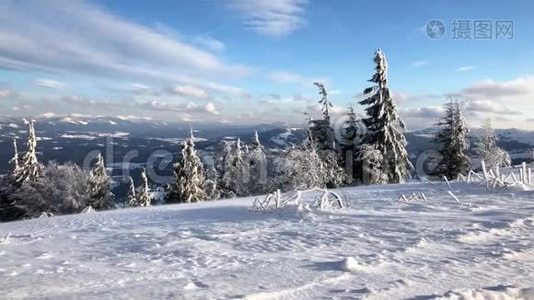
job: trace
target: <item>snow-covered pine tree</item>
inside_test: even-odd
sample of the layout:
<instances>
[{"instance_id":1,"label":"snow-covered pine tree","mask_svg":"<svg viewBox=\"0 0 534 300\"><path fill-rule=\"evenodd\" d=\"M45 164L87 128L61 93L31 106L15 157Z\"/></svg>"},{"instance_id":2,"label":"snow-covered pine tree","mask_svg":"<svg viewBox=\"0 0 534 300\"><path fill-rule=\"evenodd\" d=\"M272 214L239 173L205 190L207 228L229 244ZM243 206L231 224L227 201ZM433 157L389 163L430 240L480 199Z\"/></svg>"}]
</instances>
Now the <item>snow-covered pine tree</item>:
<instances>
[{"instance_id":1,"label":"snow-covered pine tree","mask_svg":"<svg viewBox=\"0 0 534 300\"><path fill-rule=\"evenodd\" d=\"M34 181L41 176L44 167L38 160L36 154L37 139L36 137L33 120L29 122L28 129L27 150L24 154L19 164L19 170L15 174L15 181L19 184L29 181Z\"/></svg>"},{"instance_id":2,"label":"snow-covered pine tree","mask_svg":"<svg viewBox=\"0 0 534 300\"><path fill-rule=\"evenodd\" d=\"M333 150L336 148L334 131L331 127L330 109L333 105L329 100L327 91L323 83L316 82L313 84L319 88L319 95L321 95L321 98L318 103L321 105L321 109L323 113L323 119L315 120L310 119L309 126L311 133L315 140L315 144L317 145L317 150L321 151L326 150Z\"/></svg>"},{"instance_id":3,"label":"snow-covered pine tree","mask_svg":"<svg viewBox=\"0 0 534 300\"><path fill-rule=\"evenodd\" d=\"M138 206L146 207L151 205L151 200L152 200L149 193L148 180L145 169L144 168L141 174L141 186L139 191L138 200Z\"/></svg>"},{"instance_id":4,"label":"snow-covered pine tree","mask_svg":"<svg viewBox=\"0 0 534 300\"><path fill-rule=\"evenodd\" d=\"M109 178L107 174L103 157L99 153L96 159L95 167L90 171L89 178L89 194L90 198L89 203L94 209L99 210L108 209L113 207L113 199L114 195L111 191Z\"/></svg>"},{"instance_id":5,"label":"snow-covered pine tree","mask_svg":"<svg viewBox=\"0 0 534 300\"><path fill-rule=\"evenodd\" d=\"M176 181L169 186L169 191L166 197L166 202L185 203L197 202L205 200L207 196L203 188L205 177L204 179L203 163L196 153L193 132L191 129L190 138L186 139L183 144L182 155L180 162L174 165L175 180Z\"/></svg>"},{"instance_id":6,"label":"snow-covered pine tree","mask_svg":"<svg viewBox=\"0 0 534 300\"><path fill-rule=\"evenodd\" d=\"M232 168L232 164L233 158L232 148L230 142L223 140L219 146L215 156L215 164L214 166L219 179L218 181L220 192L220 197L225 198L232 198L236 196L235 192L232 189L233 176L231 172Z\"/></svg>"},{"instance_id":7,"label":"snow-covered pine tree","mask_svg":"<svg viewBox=\"0 0 534 300\"><path fill-rule=\"evenodd\" d=\"M476 152L480 160L485 162L487 168L492 169L499 167L506 167L511 165L511 159L509 154L503 149L497 145L498 138L492 125L491 119L487 119L483 125L483 130L482 135L479 140L476 146Z\"/></svg>"},{"instance_id":8,"label":"snow-covered pine tree","mask_svg":"<svg viewBox=\"0 0 534 300\"><path fill-rule=\"evenodd\" d=\"M17 140L14 138L13 140L14 154L12 158L9 162L9 163L13 165L12 174L15 178L20 169L20 165L19 164L20 160L18 152L17 144Z\"/></svg>"},{"instance_id":9,"label":"snow-covered pine tree","mask_svg":"<svg viewBox=\"0 0 534 300\"><path fill-rule=\"evenodd\" d=\"M405 125L397 114L396 105L388 87L387 71L387 62L384 53L379 49L375 52L374 61L376 65L375 72L370 81L375 84L362 92L369 97L359 102L362 105L367 105L366 111L367 117L362 120L367 128L368 132L364 140L364 144L369 145L373 151L379 151L382 155L382 160L375 164L367 164L370 169L366 172L374 174L380 172L384 173L384 176L378 176L374 178L388 178L384 181L376 182L364 179L368 183L376 183L381 184L386 182L393 183L398 183L403 181L408 178L413 167L409 160L406 148L407 142L401 130L405 130ZM369 146L362 149L369 149ZM365 157L365 155L360 155L360 157Z\"/></svg>"},{"instance_id":10,"label":"snow-covered pine tree","mask_svg":"<svg viewBox=\"0 0 534 300\"><path fill-rule=\"evenodd\" d=\"M468 129L464 120L459 103L450 99L450 102L445 104L444 107L445 114L437 124L441 129L435 137L435 141L440 147L439 151L442 157L441 161L437 166L436 171L436 175L441 175L445 176L449 179L455 179L460 174L466 174L470 168L470 160L465 151L470 147L467 138Z\"/></svg>"},{"instance_id":11,"label":"snow-covered pine tree","mask_svg":"<svg viewBox=\"0 0 534 300\"><path fill-rule=\"evenodd\" d=\"M249 189L250 193L255 194L266 192L265 188L267 185L267 157L264 151L264 148L259 139L257 131L255 130L251 145L251 150L247 156L249 162L250 174Z\"/></svg>"},{"instance_id":12,"label":"snow-covered pine tree","mask_svg":"<svg viewBox=\"0 0 534 300\"><path fill-rule=\"evenodd\" d=\"M128 194L127 198L126 205L131 207L138 206L137 196L136 194L135 185L132 177L129 177L129 185Z\"/></svg>"}]
</instances>

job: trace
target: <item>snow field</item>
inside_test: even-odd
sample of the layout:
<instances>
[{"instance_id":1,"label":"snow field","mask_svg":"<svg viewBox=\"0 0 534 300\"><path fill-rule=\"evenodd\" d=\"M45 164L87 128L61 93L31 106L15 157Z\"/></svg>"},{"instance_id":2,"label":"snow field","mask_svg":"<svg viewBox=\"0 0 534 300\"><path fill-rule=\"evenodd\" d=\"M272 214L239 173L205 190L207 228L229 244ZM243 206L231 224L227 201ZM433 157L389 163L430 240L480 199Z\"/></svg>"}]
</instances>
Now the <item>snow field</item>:
<instances>
[{"instance_id":1,"label":"snow field","mask_svg":"<svg viewBox=\"0 0 534 300\"><path fill-rule=\"evenodd\" d=\"M9 236L0 246L0 293L4 299L30 298L79 299L383 299L533 299L534 273L534 193L527 191L509 190L491 195L482 187L464 183L452 183L452 188L460 203L426 183L346 188L337 191L348 199L350 208L324 211L314 210L298 215L293 211L274 213L253 213L248 210L255 198L232 199L194 204L156 206L47 218L0 224L0 237ZM408 203L398 202L399 195L424 192L429 201Z\"/></svg>"}]
</instances>

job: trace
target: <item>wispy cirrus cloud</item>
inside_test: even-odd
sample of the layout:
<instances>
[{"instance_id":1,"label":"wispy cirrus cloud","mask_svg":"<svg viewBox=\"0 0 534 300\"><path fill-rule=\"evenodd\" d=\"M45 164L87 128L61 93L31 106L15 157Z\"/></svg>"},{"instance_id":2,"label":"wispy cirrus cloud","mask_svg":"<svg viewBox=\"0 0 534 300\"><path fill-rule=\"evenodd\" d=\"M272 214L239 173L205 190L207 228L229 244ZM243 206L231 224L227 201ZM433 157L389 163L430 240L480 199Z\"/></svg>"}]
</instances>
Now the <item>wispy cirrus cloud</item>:
<instances>
[{"instance_id":1,"label":"wispy cirrus cloud","mask_svg":"<svg viewBox=\"0 0 534 300\"><path fill-rule=\"evenodd\" d=\"M426 60L418 60L420 61L416 61L411 64L415 67L420 67L424 66L428 64L428 61Z\"/></svg>"},{"instance_id":2,"label":"wispy cirrus cloud","mask_svg":"<svg viewBox=\"0 0 534 300\"><path fill-rule=\"evenodd\" d=\"M463 66L459 67L455 70L458 72L464 72L472 70L476 67L473 66Z\"/></svg>"},{"instance_id":3,"label":"wispy cirrus cloud","mask_svg":"<svg viewBox=\"0 0 534 300\"><path fill-rule=\"evenodd\" d=\"M273 36L282 36L287 35L307 24L304 18L305 6L308 0L227 0L228 6L242 17L246 26L251 29L261 34Z\"/></svg>"},{"instance_id":4,"label":"wispy cirrus cloud","mask_svg":"<svg viewBox=\"0 0 534 300\"><path fill-rule=\"evenodd\" d=\"M328 82L328 78L324 78L318 77L314 78L301 75L290 71L284 70L275 70L269 71L266 75L267 79L275 83L292 84L299 84L305 87L312 87L314 82Z\"/></svg>"}]
</instances>

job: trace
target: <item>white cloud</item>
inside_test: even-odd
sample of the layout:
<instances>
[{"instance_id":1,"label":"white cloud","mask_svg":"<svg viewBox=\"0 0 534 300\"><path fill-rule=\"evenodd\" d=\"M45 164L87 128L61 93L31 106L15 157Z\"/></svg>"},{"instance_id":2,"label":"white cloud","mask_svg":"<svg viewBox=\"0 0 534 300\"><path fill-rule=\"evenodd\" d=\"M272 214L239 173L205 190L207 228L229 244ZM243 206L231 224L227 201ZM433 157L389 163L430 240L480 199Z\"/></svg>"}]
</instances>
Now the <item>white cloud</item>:
<instances>
[{"instance_id":1,"label":"white cloud","mask_svg":"<svg viewBox=\"0 0 534 300\"><path fill-rule=\"evenodd\" d=\"M193 38L193 42L209 49L215 51L222 51L226 49L226 45L222 42L221 41L211 37L207 36L201 36L194 39Z\"/></svg>"},{"instance_id":2,"label":"white cloud","mask_svg":"<svg viewBox=\"0 0 534 300\"><path fill-rule=\"evenodd\" d=\"M428 64L428 61L426 60L418 60L420 61L416 61L411 64L416 67L420 67Z\"/></svg>"},{"instance_id":3,"label":"white cloud","mask_svg":"<svg viewBox=\"0 0 534 300\"><path fill-rule=\"evenodd\" d=\"M520 111L512 110L505 106L504 104L493 101L487 100L468 100L465 105L465 109L466 113L480 113L478 112L487 113L493 113L503 115L520 115L524 114Z\"/></svg>"},{"instance_id":4,"label":"white cloud","mask_svg":"<svg viewBox=\"0 0 534 300\"><path fill-rule=\"evenodd\" d=\"M204 90L193 86L187 85L178 85L173 89L173 93L181 95L186 97L199 98L208 98L209 94Z\"/></svg>"},{"instance_id":5,"label":"white cloud","mask_svg":"<svg viewBox=\"0 0 534 300\"><path fill-rule=\"evenodd\" d=\"M472 66L463 66L459 67L455 70L458 72L463 72L472 70L475 68Z\"/></svg>"},{"instance_id":6,"label":"white cloud","mask_svg":"<svg viewBox=\"0 0 534 300\"><path fill-rule=\"evenodd\" d=\"M219 113L216 108L214 104L211 101L204 106L204 110L208 113L216 115L220 114Z\"/></svg>"},{"instance_id":7,"label":"white cloud","mask_svg":"<svg viewBox=\"0 0 534 300\"><path fill-rule=\"evenodd\" d=\"M153 28L137 24L111 14L97 6L83 1L72 0L38 1L21 1L0 1L0 67L23 70L65 71L111 77L116 78L117 75L139 78L146 78L176 82L184 80L193 80L197 77L222 76L242 76L248 74L248 68L242 66L225 63L212 54L157 31Z\"/></svg>"},{"instance_id":8,"label":"white cloud","mask_svg":"<svg viewBox=\"0 0 534 300\"><path fill-rule=\"evenodd\" d=\"M8 89L0 89L0 98L2 98L10 96L13 93Z\"/></svg>"},{"instance_id":9,"label":"white cloud","mask_svg":"<svg viewBox=\"0 0 534 300\"><path fill-rule=\"evenodd\" d=\"M281 36L289 34L305 25L304 12L304 7L307 3L307 0L228 0L227 3L233 10L237 11L244 20L247 27L259 33L274 36Z\"/></svg>"},{"instance_id":10,"label":"white cloud","mask_svg":"<svg viewBox=\"0 0 534 300\"><path fill-rule=\"evenodd\" d=\"M150 110L154 111L167 112L178 112L187 114L191 117L195 117L191 114L199 114L218 115L219 112L213 102L209 102L204 105L200 105L196 103L192 102L186 103L176 103L157 100L155 100L148 102L141 102L134 104L141 108Z\"/></svg>"},{"instance_id":11,"label":"white cloud","mask_svg":"<svg viewBox=\"0 0 534 300\"><path fill-rule=\"evenodd\" d=\"M47 113L40 114L39 117L47 118L51 118L59 116L55 113L51 112L47 112Z\"/></svg>"},{"instance_id":12,"label":"white cloud","mask_svg":"<svg viewBox=\"0 0 534 300\"><path fill-rule=\"evenodd\" d=\"M479 99L498 98L516 96L530 96L530 103L534 94L534 76L526 76L524 77L520 77L513 80L497 82L498 81L490 80L480 81L461 91L462 94L472 98Z\"/></svg>"},{"instance_id":13,"label":"white cloud","mask_svg":"<svg viewBox=\"0 0 534 300\"><path fill-rule=\"evenodd\" d=\"M37 86L49 88L54 89L60 89L65 87L65 84L56 80L48 79L37 79L34 84Z\"/></svg>"},{"instance_id":14,"label":"white cloud","mask_svg":"<svg viewBox=\"0 0 534 300\"><path fill-rule=\"evenodd\" d=\"M138 95L152 94L156 94L155 93L151 87L141 83L134 83L136 82L132 83L126 88L126 90Z\"/></svg>"}]
</instances>

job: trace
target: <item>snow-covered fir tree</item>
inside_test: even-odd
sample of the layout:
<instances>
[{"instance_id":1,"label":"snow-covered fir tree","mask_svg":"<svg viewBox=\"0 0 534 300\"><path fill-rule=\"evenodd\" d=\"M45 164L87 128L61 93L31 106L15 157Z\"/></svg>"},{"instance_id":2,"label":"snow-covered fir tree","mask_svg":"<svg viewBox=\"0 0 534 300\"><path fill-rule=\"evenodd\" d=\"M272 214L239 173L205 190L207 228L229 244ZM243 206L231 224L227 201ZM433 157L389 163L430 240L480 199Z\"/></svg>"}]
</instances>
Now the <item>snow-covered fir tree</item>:
<instances>
[{"instance_id":1,"label":"snow-covered fir tree","mask_svg":"<svg viewBox=\"0 0 534 300\"><path fill-rule=\"evenodd\" d=\"M315 150L324 163L326 172L327 171L331 173L326 176L332 179L336 178L336 181L327 182L327 187L336 187L340 184L337 180L338 170L341 169L338 162L343 160L338 157L340 154L335 138L334 130L331 126L330 108L333 107L332 103L328 100L328 95L325 85L316 81L314 85L318 87L321 98L318 103L320 104L323 115L323 119L314 120L309 117L308 124L308 129L313 139Z\"/></svg>"},{"instance_id":2,"label":"snow-covered fir tree","mask_svg":"<svg viewBox=\"0 0 534 300\"><path fill-rule=\"evenodd\" d=\"M96 159L95 165L90 172L89 177L89 186L90 206L97 210L108 209L113 207L113 200L114 196L111 191L110 184L110 180L107 174L105 165L103 157L99 153Z\"/></svg>"},{"instance_id":3,"label":"snow-covered fir tree","mask_svg":"<svg viewBox=\"0 0 534 300\"><path fill-rule=\"evenodd\" d=\"M369 169L364 171L371 174L382 173L384 174L372 178L381 178L378 182L370 180L369 178L363 180L368 183L398 183L403 181L408 178L413 167L409 160L406 148L407 142L401 130L405 130L405 126L397 113L396 104L388 87L387 70L387 62L384 53L379 49L375 52L374 61L376 65L375 69L375 73L370 80L374 85L364 90L363 93L369 97L359 103L367 106L366 111L367 117L362 120L366 126L368 132L364 139L364 144L369 145L361 149L362 151L372 149L380 152L382 156L382 160L372 164L367 164ZM367 156L362 154L360 157Z\"/></svg>"},{"instance_id":4,"label":"snow-covered fir tree","mask_svg":"<svg viewBox=\"0 0 534 300\"><path fill-rule=\"evenodd\" d=\"M341 160L346 172L348 182L357 182L361 181L361 175L359 171L361 170L360 159L358 159L358 147L361 141L360 138L359 125L358 127L360 121L356 115L352 106L350 106L347 115L347 120L345 123L343 134L343 141L341 147L341 151L342 155Z\"/></svg>"},{"instance_id":5,"label":"snow-covered fir tree","mask_svg":"<svg viewBox=\"0 0 534 300\"><path fill-rule=\"evenodd\" d=\"M138 204L135 186L134 182L132 177L129 177L129 186L127 198L126 205L131 207L138 206Z\"/></svg>"},{"instance_id":6,"label":"snow-covered fir tree","mask_svg":"<svg viewBox=\"0 0 534 300\"><path fill-rule=\"evenodd\" d=\"M503 149L497 145L498 138L492 125L491 119L487 119L483 125L483 131L475 150L480 160L485 162L486 167L489 169L494 169L498 167L506 167L511 165L511 159L509 154Z\"/></svg>"},{"instance_id":7,"label":"snow-covered fir tree","mask_svg":"<svg viewBox=\"0 0 534 300\"><path fill-rule=\"evenodd\" d=\"M255 130L251 145L251 150L247 155L249 163L250 172L250 176L249 187L250 193L255 194L266 192L265 188L267 185L267 157L264 151L264 148L259 139L257 131Z\"/></svg>"},{"instance_id":8,"label":"snow-covered fir tree","mask_svg":"<svg viewBox=\"0 0 534 300\"><path fill-rule=\"evenodd\" d=\"M169 186L169 190L165 200L168 202L183 203L199 202L207 199L207 196L204 190L204 175L203 164L200 158L197 156L195 148L193 131L191 129L190 137L183 142L182 156L179 162L174 165L175 181Z\"/></svg>"},{"instance_id":9,"label":"snow-covered fir tree","mask_svg":"<svg viewBox=\"0 0 534 300\"><path fill-rule=\"evenodd\" d=\"M225 142L221 157L218 160L218 169L221 176L220 185L222 196L226 198L238 196L245 196L249 194L250 169L247 160L247 156L243 151L241 140L239 138L234 142L233 148L231 143Z\"/></svg>"},{"instance_id":10,"label":"snow-covered fir tree","mask_svg":"<svg viewBox=\"0 0 534 300\"><path fill-rule=\"evenodd\" d=\"M137 198L138 206L146 207L151 205L151 200L152 200L150 196L148 184L148 180L145 169L144 168L141 174L141 184L138 196Z\"/></svg>"},{"instance_id":11,"label":"snow-covered fir tree","mask_svg":"<svg viewBox=\"0 0 534 300\"><path fill-rule=\"evenodd\" d=\"M439 153L441 154L442 158L441 162L437 165L436 174L445 176L449 179L457 178L458 174L466 174L470 168L470 160L465 152L470 147L467 138L468 129L464 120L459 103L450 99L450 102L445 104L444 109L445 113L441 120L436 124L441 128L436 136L435 141L440 147Z\"/></svg>"},{"instance_id":12,"label":"snow-covered fir tree","mask_svg":"<svg viewBox=\"0 0 534 300\"><path fill-rule=\"evenodd\" d=\"M12 172L13 176L17 176L16 174L18 173L20 169L20 165L19 164L20 158L18 152L17 141L14 137L13 142L14 154L12 158L9 162L13 166L12 168Z\"/></svg>"},{"instance_id":13,"label":"snow-covered fir tree","mask_svg":"<svg viewBox=\"0 0 534 300\"><path fill-rule=\"evenodd\" d=\"M249 195L250 170L246 155L243 151L242 144L240 138L238 138L234 149L234 153L232 157L233 161L231 165L232 169L230 173L233 174L234 182L234 192L239 196L244 196Z\"/></svg>"},{"instance_id":14,"label":"snow-covered fir tree","mask_svg":"<svg viewBox=\"0 0 534 300\"><path fill-rule=\"evenodd\" d=\"M18 171L13 174L16 182L19 184L22 184L28 181L34 181L42 175L43 166L38 160L36 154L37 140L34 127L34 122L30 121L28 125L28 130L27 149L20 161Z\"/></svg>"}]
</instances>

